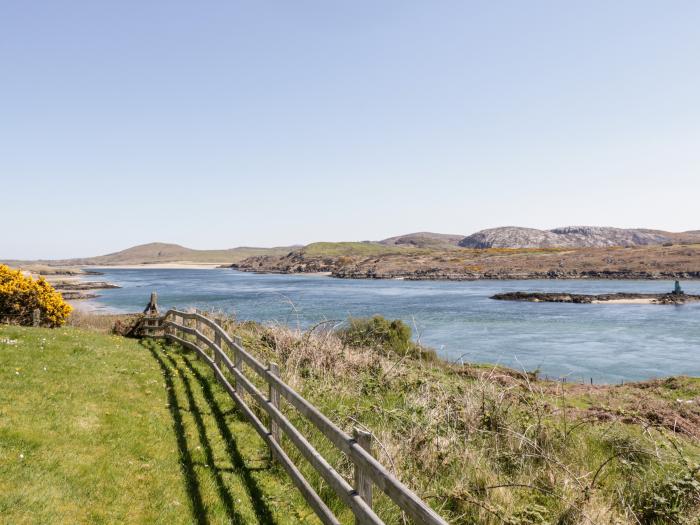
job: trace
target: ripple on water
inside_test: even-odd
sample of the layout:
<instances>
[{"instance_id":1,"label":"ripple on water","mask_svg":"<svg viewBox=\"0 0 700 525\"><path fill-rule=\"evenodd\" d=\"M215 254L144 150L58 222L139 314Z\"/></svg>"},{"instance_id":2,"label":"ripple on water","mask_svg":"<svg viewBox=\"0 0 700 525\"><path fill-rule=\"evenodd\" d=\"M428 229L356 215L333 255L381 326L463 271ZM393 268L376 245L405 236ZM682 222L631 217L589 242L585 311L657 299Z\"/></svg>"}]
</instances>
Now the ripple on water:
<instances>
[{"instance_id":1,"label":"ripple on water","mask_svg":"<svg viewBox=\"0 0 700 525\"><path fill-rule=\"evenodd\" d=\"M100 291L101 297L90 304L112 311L141 311L151 290L158 290L160 303L165 307L192 307L221 310L235 314L242 319L308 326L320 320L379 314L408 322L422 342L437 349L444 358L496 363L531 370L539 368L544 374L611 382L681 374L700 376L700 304L677 306L645 305L591 305L494 301L489 298L492 294L509 291L526 291L586 293L631 292L659 293L673 288L669 281L475 281L471 282L370 280L340 280L316 276L258 275L227 270L137 269L124 270L104 269L102 279L119 284L123 288ZM688 293L700 293L700 282L687 282L682 285Z\"/></svg>"}]
</instances>

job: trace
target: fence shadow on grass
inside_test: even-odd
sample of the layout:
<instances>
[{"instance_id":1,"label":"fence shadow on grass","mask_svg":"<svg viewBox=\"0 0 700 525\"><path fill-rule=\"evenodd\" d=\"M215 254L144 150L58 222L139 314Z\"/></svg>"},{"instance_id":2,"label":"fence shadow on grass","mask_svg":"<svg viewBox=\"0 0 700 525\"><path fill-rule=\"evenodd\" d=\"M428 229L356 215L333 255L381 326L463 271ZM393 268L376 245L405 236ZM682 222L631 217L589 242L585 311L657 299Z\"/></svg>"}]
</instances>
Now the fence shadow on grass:
<instances>
[{"instance_id":1,"label":"fence shadow on grass","mask_svg":"<svg viewBox=\"0 0 700 525\"><path fill-rule=\"evenodd\" d=\"M198 477L194 467L199 465L193 461L186 435L182 411L189 413L194 421L208 470L211 474L228 522L235 525L245 524L247 520L235 509L234 498L221 475L224 471L240 477L250 499L258 523L265 525L274 525L275 521L271 512L256 481L250 473L256 470L247 467L225 418L238 415L236 408L224 410L216 399L209 379L197 369L182 351L177 353L184 367L170 354L162 351L158 345L150 343L144 344L158 364L163 374L167 390L169 408L172 418L186 491L191 504L193 519L198 525L207 524L209 521L200 489ZM193 390L198 387L215 422L231 462L231 468L217 465L213 450L202 415L202 411L197 404ZM181 386L187 401L181 406L178 401L176 386Z\"/></svg>"},{"instance_id":2,"label":"fence shadow on grass","mask_svg":"<svg viewBox=\"0 0 700 525\"><path fill-rule=\"evenodd\" d=\"M200 444L204 453L206 464L213 477L219 497L223 506L228 519L228 523L235 525L244 524L245 520L236 510L234 506L233 498L221 474L221 470L217 468L216 461L211 444L206 432L206 427L199 408L196 401L188 375L177 363L173 357L164 353L166 359L170 364L179 377L187 398L189 412L194 420L196 427ZM192 371L191 365L187 367Z\"/></svg>"},{"instance_id":3,"label":"fence shadow on grass","mask_svg":"<svg viewBox=\"0 0 700 525\"><path fill-rule=\"evenodd\" d=\"M208 524L196 473L194 469L194 464L189 450L182 417L175 389L175 383L172 370L168 367L158 351L154 344L144 344L160 367L163 374L167 392L169 409L173 423L173 428L176 438L182 473L188 498L191 505L194 521L199 525L204 525Z\"/></svg>"},{"instance_id":4,"label":"fence shadow on grass","mask_svg":"<svg viewBox=\"0 0 700 525\"><path fill-rule=\"evenodd\" d=\"M240 474L253 505L253 508L259 523L268 525L275 523L272 515L255 480L251 475L251 469L247 467L229 427L226 420L226 415L228 411L224 412L215 398L209 381L193 366L191 361L183 355L182 358L186 366L192 375L199 383L202 393L210 408L220 434L225 444L234 469Z\"/></svg>"}]
</instances>

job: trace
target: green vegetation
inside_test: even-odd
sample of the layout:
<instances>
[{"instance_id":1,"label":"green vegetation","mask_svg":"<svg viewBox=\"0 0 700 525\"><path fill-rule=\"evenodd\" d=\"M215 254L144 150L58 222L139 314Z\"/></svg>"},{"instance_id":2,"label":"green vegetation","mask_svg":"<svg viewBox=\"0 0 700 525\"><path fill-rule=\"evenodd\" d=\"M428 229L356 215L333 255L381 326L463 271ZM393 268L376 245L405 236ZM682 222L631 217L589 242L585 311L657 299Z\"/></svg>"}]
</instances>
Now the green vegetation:
<instances>
[{"instance_id":1,"label":"green vegetation","mask_svg":"<svg viewBox=\"0 0 700 525\"><path fill-rule=\"evenodd\" d=\"M464 248L453 246L447 247L442 245L418 247L409 245L399 245L383 244L375 242L316 242L298 249L299 252L309 257L315 257L322 256L326 257L349 256L367 257L393 254L416 255L420 254L429 255L444 255L449 257L455 254L476 255L524 255L555 254L569 251L573 249L555 248L488 248L484 249Z\"/></svg>"},{"instance_id":2,"label":"green vegetation","mask_svg":"<svg viewBox=\"0 0 700 525\"><path fill-rule=\"evenodd\" d=\"M284 379L348 432L357 425L372 430L377 458L444 516L454 524L696 524L700 515L700 380L682 377L622 386L593 386L537 381L532 376L493 366L451 365L438 360L417 359L403 350L408 334L406 325L377 318L349 323L347 332L324 331L322 325L309 332L224 320L225 328L262 360L279 362ZM153 341L140 342L71 327L51 330L3 326L0 332L0 513L7 522L157 522L312 523L316 521L284 473L267 459L267 450L204 365L189 352ZM283 411L343 476L352 479L352 464L288 405ZM353 523L351 515L284 437L282 445L344 523ZM376 491L376 512L390 525L404 524L394 504Z\"/></svg>"},{"instance_id":3,"label":"green vegetation","mask_svg":"<svg viewBox=\"0 0 700 525\"><path fill-rule=\"evenodd\" d=\"M492 366L461 366L404 357L382 349L385 340L404 340L405 330L380 322L379 340L366 339L367 346L347 346L335 333L303 333L283 327L262 327L253 323L231 324L229 329L243 338L245 345L260 357L281 363L284 378L346 430L359 425L371 429L376 438L377 457L445 517L454 524L609 524L696 524L700 516L699 423L700 379L685 378L620 386L594 386L538 381L531 376ZM312 441L342 474L352 474L346 460L297 418L296 424L313 435ZM376 505L380 516L389 524L404 523L391 502L380 496ZM360 323L359 336L375 323L371 320Z\"/></svg>"},{"instance_id":4,"label":"green vegetation","mask_svg":"<svg viewBox=\"0 0 700 525\"><path fill-rule=\"evenodd\" d=\"M374 242L318 242L307 245L299 250L303 254L310 257L319 256L375 256L393 253L405 253L415 251L415 249L398 246L389 246Z\"/></svg>"},{"instance_id":5,"label":"green vegetation","mask_svg":"<svg viewBox=\"0 0 700 525\"><path fill-rule=\"evenodd\" d=\"M350 347L357 348L365 347L381 351L386 355L393 353L398 356L409 356L415 358L426 358L432 360L438 359L436 354L412 341L412 333L410 327L400 320L388 320L381 316L377 315L370 318L351 318L348 322L348 326L339 330L338 335L342 343Z\"/></svg>"},{"instance_id":6,"label":"green vegetation","mask_svg":"<svg viewBox=\"0 0 700 525\"><path fill-rule=\"evenodd\" d=\"M201 363L175 348L164 350L156 343L141 344L137 341L68 327L54 330L0 326L0 523L159 523L178 524L201 523L317 523L287 477L275 466L270 466L266 447L249 425L238 418L232 402Z\"/></svg>"}]
</instances>

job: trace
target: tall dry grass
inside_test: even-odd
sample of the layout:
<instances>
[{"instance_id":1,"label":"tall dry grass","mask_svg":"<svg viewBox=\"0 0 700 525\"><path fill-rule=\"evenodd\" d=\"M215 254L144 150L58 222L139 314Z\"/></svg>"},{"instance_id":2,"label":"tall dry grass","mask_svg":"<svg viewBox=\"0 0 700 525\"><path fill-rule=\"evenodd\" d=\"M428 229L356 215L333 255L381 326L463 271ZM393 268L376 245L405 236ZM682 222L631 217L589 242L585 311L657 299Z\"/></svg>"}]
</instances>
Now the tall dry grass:
<instances>
[{"instance_id":1,"label":"tall dry grass","mask_svg":"<svg viewBox=\"0 0 700 525\"><path fill-rule=\"evenodd\" d=\"M363 426L374 434L378 458L453 523L562 523L695 523L700 513L700 476L696 465L700 455L697 441L671 429L622 415L600 419L597 401L602 395L631 400L626 409L633 410L638 387L589 387L537 380L530 374L493 366L458 365L378 352L371 348L351 348L344 345L330 323L305 331L281 325L266 326L229 321L228 330L243 338L244 344L260 358L280 363L284 379L343 427ZM384 514L390 523L403 521L385 500Z\"/></svg>"},{"instance_id":2,"label":"tall dry grass","mask_svg":"<svg viewBox=\"0 0 700 525\"><path fill-rule=\"evenodd\" d=\"M682 377L674 382L632 384L621 386L588 386L538 380L533 375L495 366L452 364L438 360L388 353L369 347L347 347L338 336L335 322L322 323L308 330L238 321L219 312L209 314L232 335L241 338L245 347L259 359L279 363L283 379L346 431L358 426L373 432L376 457L447 519L455 524L629 524L696 523L700 515L700 449L692 422L700 429L700 381ZM288 405L283 410L339 472L351 480L353 465ZM407 522L387 498L377 497L378 514L389 524ZM306 466L302 470L337 512L349 519L326 485ZM284 446L299 465L305 464L303 459L286 440ZM695 399L694 404L678 404L677 396ZM88 325L97 322L90 316L74 322ZM641 412L643 398L654 408L650 411ZM97 325L106 326L111 320L100 315Z\"/></svg>"}]
</instances>

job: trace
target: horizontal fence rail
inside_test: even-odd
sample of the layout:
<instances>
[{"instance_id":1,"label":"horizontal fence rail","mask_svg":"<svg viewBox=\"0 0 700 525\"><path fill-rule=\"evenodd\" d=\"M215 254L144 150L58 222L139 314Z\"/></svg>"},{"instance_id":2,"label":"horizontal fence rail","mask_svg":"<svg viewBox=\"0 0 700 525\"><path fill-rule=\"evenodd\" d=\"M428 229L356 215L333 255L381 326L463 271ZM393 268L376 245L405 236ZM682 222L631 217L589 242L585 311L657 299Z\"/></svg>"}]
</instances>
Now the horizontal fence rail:
<instances>
[{"instance_id":1,"label":"horizontal fence rail","mask_svg":"<svg viewBox=\"0 0 700 525\"><path fill-rule=\"evenodd\" d=\"M417 524L448 525L442 518L384 467L371 453L371 434L357 429L351 437L281 379L276 363L264 364L244 349L239 340L233 338L214 321L200 314L171 310L159 317L157 310L143 318L140 332L146 336L162 332L164 337L196 352L212 369L220 383L269 447L272 456L286 471L309 505L324 524L339 524L338 519L309 483L281 446L280 436L282 432L344 504L350 508L357 524L384 524L372 509L372 490L374 485L383 492L409 517ZM350 459L355 467L354 486L349 483L315 448L284 414L279 406L282 397L338 449ZM244 392L267 414L268 426L264 424L242 397ZM262 392L243 372L248 369L252 370L268 386L268 392ZM203 333L203 327L210 328L214 340Z\"/></svg>"}]
</instances>

